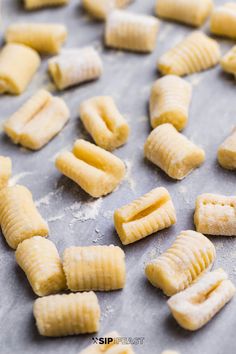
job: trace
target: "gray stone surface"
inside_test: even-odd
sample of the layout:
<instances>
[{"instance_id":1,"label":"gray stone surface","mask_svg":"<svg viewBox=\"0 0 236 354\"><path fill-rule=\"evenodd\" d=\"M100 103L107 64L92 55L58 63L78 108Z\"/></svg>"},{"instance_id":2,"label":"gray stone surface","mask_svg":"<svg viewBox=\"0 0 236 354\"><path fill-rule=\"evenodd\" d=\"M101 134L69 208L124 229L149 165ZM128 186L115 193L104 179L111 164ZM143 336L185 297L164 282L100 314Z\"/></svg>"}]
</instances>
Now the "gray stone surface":
<instances>
[{"instance_id":1,"label":"gray stone surface","mask_svg":"<svg viewBox=\"0 0 236 354\"><path fill-rule=\"evenodd\" d=\"M181 230L193 228L193 216L195 197L202 192L214 192L228 195L235 194L235 173L226 171L219 167L216 160L217 147L230 132L236 121L235 82L232 77L222 73L219 67L187 78L194 86L189 123L183 133L205 149L207 157L205 164L181 182L176 182L170 179L156 167L143 159L143 144L150 131L147 108L150 86L159 75L155 70L157 58L191 31L191 28L168 22L162 22L156 50L149 56L104 49L102 44L103 24L92 21L82 10L78 1L72 1L69 7L54 9L48 9L27 13L23 9L22 2L15 0L3 0L1 26L2 34L8 24L18 21L41 21L62 22L68 26L69 37L65 47L94 45L102 55L105 70L101 80L67 90L59 94L69 105L72 118L61 134L40 151L34 153L13 145L1 131L0 144L0 154L12 157L14 177L12 183L17 182L25 185L31 189L40 211L50 224L50 238L62 253L65 247L73 245L112 244L121 245L113 227L112 214L114 209L130 201L157 186L166 186L172 195L177 210L178 220L176 226L158 233L125 248L127 263L127 284L124 290L110 293L98 293L102 311L102 317L100 335L112 330L117 330L124 336L145 337L144 345L135 347L136 354L158 354L167 347L178 350L183 354L234 354L236 350L235 330L236 322L235 315L236 299L227 306L204 328L196 333L190 333L180 328L171 317L166 304L166 297L146 281L144 274L144 265L146 261L165 250ZM81 125L78 115L78 107L81 101L98 94L108 94L114 97L120 109L125 115L131 127L131 134L128 144L114 152L127 162L128 176L117 191L102 199L95 201L88 197L82 190L56 170L53 162L58 151L71 146L76 138L83 137L90 139ZM91 335L53 339L41 338L36 330L31 308L35 297L23 273L16 265L13 252L0 237L0 354L24 353L37 354L75 354L91 342ZM34 78L28 90L19 97L4 96L0 98L0 118L2 122L39 88L44 87L53 92L54 88L46 71L48 59L44 57L40 71ZM217 249L217 260L214 268L222 266L236 283L236 242L235 238L211 237ZM137 1L129 7L131 11L153 14L154 0ZM234 44L230 41L219 40L223 53ZM219 4L225 1L214 1Z\"/></svg>"}]
</instances>

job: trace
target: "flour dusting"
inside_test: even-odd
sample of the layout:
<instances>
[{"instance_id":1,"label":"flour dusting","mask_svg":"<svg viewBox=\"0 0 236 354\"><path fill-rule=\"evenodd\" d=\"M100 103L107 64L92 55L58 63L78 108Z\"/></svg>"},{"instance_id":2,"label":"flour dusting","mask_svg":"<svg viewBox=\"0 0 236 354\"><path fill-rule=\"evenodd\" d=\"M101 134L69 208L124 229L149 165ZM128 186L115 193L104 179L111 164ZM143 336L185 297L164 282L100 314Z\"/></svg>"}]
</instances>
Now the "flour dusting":
<instances>
[{"instance_id":1,"label":"flour dusting","mask_svg":"<svg viewBox=\"0 0 236 354\"><path fill-rule=\"evenodd\" d=\"M160 43L164 41L169 34L173 28L173 25L169 24L164 25L166 26L162 26L162 28L158 37L158 40Z\"/></svg>"},{"instance_id":2,"label":"flour dusting","mask_svg":"<svg viewBox=\"0 0 236 354\"><path fill-rule=\"evenodd\" d=\"M23 172L16 175L10 178L9 185L9 186L13 186L17 184L18 182L19 181L29 175L35 174L32 172L27 171L29 172Z\"/></svg>"},{"instance_id":3,"label":"flour dusting","mask_svg":"<svg viewBox=\"0 0 236 354\"><path fill-rule=\"evenodd\" d=\"M194 74L189 78L189 82L194 86L198 86L203 79L203 75L198 74Z\"/></svg>"},{"instance_id":4,"label":"flour dusting","mask_svg":"<svg viewBox=\"0 0 236 354\"><path fill-rule=\"evenodd\" d=\"M59 215L58 215L48 218L48 220L46 221L50 222L54 222L60 220L62 220L64 218L65 214L64 213Z\"/></svg>"},{"instance_id":5,"label":"flour dusting","mask_svg":"<svg viewBox=\"0 0 236 354\"><path fill-rule=\"evenodd\" d=\"M49 192L48 194L37 200L35 202L36 207L39 207L43 205L44 206L48 206L50 203L51 198L57 196L59 194L61 194L64 189L64 186L62 186L55 191Z\"/></svg>"},{"instance_id":6,"label":"flour dusting","mask_svg":"<svg viewBox=\"0 0 236 354\"><path fill-rule=\"evenodd\" d=\"M131 161L127 159L125 160L124 160L126 167L127 171L126 169L126 174L125 179L129 185L131 190L134 192L135 192L136 187L136 183L132 177L132 171L133 165Z\"/></svg>"},{"instance_id":7,"label":"flour dusting","mask_svg":"<svg viewBox=\"0 0 236 354\"><path fill-rule=\"evenodd\" d=\"M72 222L72 224L77 221L84 222L90 220L95 220L99 213L102 203L102 198L100 198L96 200L89 201L85 203L76 202L69 207L70 210L74 219Z\"/></svg>"}]
</instances>

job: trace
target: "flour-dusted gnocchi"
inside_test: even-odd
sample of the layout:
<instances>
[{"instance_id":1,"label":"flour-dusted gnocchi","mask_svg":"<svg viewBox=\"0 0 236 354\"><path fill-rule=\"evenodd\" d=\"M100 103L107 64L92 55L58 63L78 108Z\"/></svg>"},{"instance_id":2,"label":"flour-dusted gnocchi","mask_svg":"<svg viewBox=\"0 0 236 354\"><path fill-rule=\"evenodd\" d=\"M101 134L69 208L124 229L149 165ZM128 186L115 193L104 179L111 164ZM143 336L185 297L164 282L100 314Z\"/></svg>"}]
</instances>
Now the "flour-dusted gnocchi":
<instances>
[{"instance_id":1,"label":"flour-dusted gnocchi","mask_svg":"<svg viewBox=\"0 0 236 354\"><path fill-rule=\"evenodd\" d=\"M232 298L235 294L236 290L232 282L228 279L228 275L221 269L216 270L203 275L200 279L187 289L175 295L169 299L167 303L174 317L181 327L191 331L194 331L199 329L209 322Z\"/></svg>"},{"instance_id":2,"label":"flour-dusted gnocchi","mask_svg":"<svg viewBox=\"0 0 236 354\"><path fill-rule=\"evenodd\" d=\"M37 52L30 48L24 45L16 44L11 43L6 45L1 49L0 54L0 94L7 93L18 95L22 93L26 89L40 65L41 60Z\"/></svg>"},{"instance_id":3,"label":"flour-dusted gnocchi","mask_svg":"<svg viewBox=\"0 0 236 354\"><path fill-rule=\"evenodd\" d=\"M202 71L210 68L214 66L219 63L220 59L220 51L218 43L214 40L207 36L202 32L198 31L194 31L178 44L174 47L161 56L158 62L157 66L159 70L162 74L172 74L182 76Z\"/></svg>"},{"instance_id":4,"label":"flour-dusted gnocchi","mask_svg":"<svg viewBox=\"0 0 236 354\"><path fill-rule=\"evenodd\" d=\"M196 201L196 205L194 217L194 221L197 231L210 235L231 236L236 236L236 224L235 220L236 210L236 196L225 196L214 194L205 193L199 196Z\"/></svg>"},{"instance_id":5,"label":"flour-dusted gnocchi","mask_svg":"<svg viewBox=\"0 0 236 354\"><path fill-rule=\"evenodd\" d=\"M101 1L93 0L82 0L82 2L83 6L88 13L93 17L100 20L105 20L109 13L115 9L118 8L122 8L128 5L132 0L99 0Z\"/></svg>"},{"instance_id":6,"label":"flour-dusted gnocchi","mask_svg":"<svg viewBox=\"0 0 236 354\"><path fill-rule=\"evenodd\" d=\"M225 72L233 74L235 77L236 79L236 46L233 46L230 51L225 54L222 58L220 62L220 64L222 68Z\"/></svg>"},{"instance_id":7,"label":"flour-dusted gnocchi","mask_svg":"<svg viewBox=\"0 0 236 354\"><path fill-rule=\"evenodd\" d=\"M72 335L87 333L93 333L99 331L100 309L97 297L94 292L57 295L52 295L40 298L37 299L34 304L33 311L39 333L44 336L53 337Z\"/></svg>"},{"instance_id":8,"label":"flour-dusted gnocchi","mask_svg":"<svg viewBox=\"0 0 236 354\"><path fill-rule=\"evenodd\" d=\"M6 43L17 43L25 45L30 47L41 53L53 54L57 54L60 50L62 45L65 41L67 37L67 30L65 26L60 24L40 23L16 23L9 26L6 31L5 37Z\"/></svg>"},{"instance_id":9,"label":"flour-dusted gnocchi","mask_svg":"<svg viewBox=\"0 0 236 354\"><path fill-rule=\"evenodd\" d=\"M125 255L122 249L116 246L111 245L109 246L100 246L78 247L69 247L64 251L63 260L63 266L66 278L68 288L72 291L87 291L91 290L108 291L122 289L125 285L126 276L125 263Z\"/></svg>"},{"instance_id":10,"label":"flour-dusted gnocchi","mask_svg":"<svg viewBox=\"0 0 236 354\"><path fill-rule=\"evenodd\" d=\"M205 154L203 150L194 144L183 135L176 130L171 124L166 123L155 128L151 133L147 139L144 148L144 153L146 158L163 170L169 176L174 179L180 180L186 177L194 169L200 166L205 161Z\"/></svg>"},{"instance_id":11,"label":"flour-dusted gnocchi","mask_svg":"<svg viewBox=\"0 0 236 354\"><path fill-rule=\"evenodd\" d=\"M2 230L2 232L9 246L15 249L21 242L34 236L47 236L49 232L48 226L39 213L36 208L33 201L31 192L25 187L20 185L14 185L16 186L6 187L0 190L0 223Z\"/></svg>"},{"instance_id":12,"label":"flour-dusted gnocchi","mask_svg":"<svg viewBox=\"0 0 236 354\"><path fill-rule=\"evenodd\" d=\"M75 142L72 152L64 152L59 154L56 160L56 166L59 171L71 179L76 183L84 190L93 197L98 198L111 192L119 185L125 174L125 165L119 158L107 151L93 144L81 139L80 139Z\"/></svg>"},{"instance_id":13,"label":"flour-dusted gnocchi","mask_svg":"<svg viewBox=\"0 0 236 354\"><path fill-rule=\"evenodd\" d=\"M93 344L87 347L78 354L135 354L133 350L131 345L122 343L119 342L120 336L117 332L113 331L103 336L103 338L107 338L110 340L109 344L107 339L107 342L103 344Z\"/></svg>"},{"instance_id":14,"label":"flour-dusted gnocchi","mask_svg":"<svg viewBox=\"0 0 236 354\"><path fill-rule=\"evenodd\" d=\"M108 96L98 96L87 100L81 103L79 111L80 113L80 117L87 131L90 133L96 144L105 149L110 151L122 145L127 141L129 134L129 127L126 121L123 117L118 110L112 97Z\"/></svg>"},{"instance_id":15,"label":"flour-dusted gnocchi","mask_svg":"<svg viewBox=\"0 0 236 354\"><path fill-rule=\"evenodd\" d=\"M92 47L87 47L80 49L69 49L63 50L61 54L49 60L48 65L48 70L56 86L59 90L88 81L97 79L101 76L103 68L102 62L97 51Z\"/></svg>"},{"instance_id":16,"label":"flour-dusted gnocchi","mask_svg":"<svg viewBox=\"0 0 236 354\"><path fill-rule=\"evenodd\" d=\"M12 172L12 163L10 157L0 156L0 189L7 187L9 179L10 179Z\"/></svg>"},{"instance_id":17,"label":"flour-dusted gnocchi","mask_svg":"<svg viewBox=\"0 0 236 354\"><path fill-rule=\"evenodd\" d=\"M173 75L169 75L157 80L152 87L149 108L150 106L150 112L151 126L154 128L162 124L166 123L170 123L174 125L177 130L182 130L186 126L188 119L188 114L192 93L192 86L188 82L177 76Z\"/></svg>"},{"instance_id":18,"label":"flour-dusted gnocchi","mask_svg":"<svg viewBox=\"0 0 236 354\"><path fill-rule=\"evenodd\" d=\"M226 169L232 170L236 170L236 128L234 128L231 134L220 146L218 150L218 161L221 166Z\"/></svg>"},{"instance_id":19,"label":"flour-dusted gnocchi","mask_svg":"<svg viewBox=\"0 0 236 354\"><path fill-rule=\"evenodd\" d=\"M159 21L155 18L151 16L135 14L120 10L115 10L110 13L107 18L105 33L105 43L108 47L112 47L126 50L142 52L152 52L156 45L157 35L159 27Z\"/></svg>"},{"instance_id":20,"label":"flour-dusted gnocchi","mask_svg":"<svg viewBox=\"0 0 236 354\"><path fill-rule=\"evenodd\" d=\"M123 244L126 245L137 241L153 233L168 227L176 223L176 212L170 195L166 189L161 187L162 188L155 188L148 193L127 205L115 210L114 217L114 222L116 230Z\"/></svg>"},{"instance_id":21,"label":"flour-dusted gnocchi","mask_svg":"<svg viewBox=\"0 0 236 354\"><path fill-rule=\"evenodd\" d=\"M210 27L211 32L214 34L227 37L234 39L236 39L236 4L232 2L230 2L216 8L215 9L212 14L211 18Z\"/></svg>"},{"instance_id":22,"label":"flour-dusted gnocchi","mask_svg":"<svg viewBox=\"0 0 236 354\"><path fill-rule=\"evenodd\" d=\"M53 242L44 238L39 236L36 236L25 240L19 244L15 253L17 264L22 268L25 273L34 292L39 296L43 296L55 293L60 291L66 289L66 282L61 260L60 259L58 252Z\"/></svg>"},{"instance_id":23,"label":"flour-dusted gnocchi","mask_svg":"<svg viewBox=\"0 0 236 354\"><path fill-rule=\"evenodd\" d=\"M57 97L53 97L47 90L40 90L32 97L15 113L4 122L4 130L14 143L19 144L27 148L34 150L40 149L61 131L69 118L69 111L63 99Z\"/></svg>"},{"instance_id":24,"label":"flour-dusted gnocchi","mask_svg":"<svg viewBox=\"0 0 236 354\"><path fill-rule=\"evenodd\" d=\"M156 0L156 12L157 16L164 18L181 22L194 26L198 27L202 25L206 20L210 14L213 8L213 0L190 0L192 1L186 0Z\"/></svg>"},{"instance_id":25,"label":"flour-dusted gnocchi","mask_svg":"<svg viewBox=\"0 0 236 354\"><path fill-rule=\"evenodd\" d=\"M59 6L68 4L70 0L24 0L24 5L25 9L29 10L36 9L44 7L53 6Z\"/></svg>"},{"instance_id":26,"label":"flour-dusted gnocchi","mask_svg":"<svg viewBox=\"0 0 236 354\"><path fill-rule=\"evenodd\" d=\"M200 233L188 230L180 233L171 247L156 259L153 260L146 265L145 272L148 279L155 287L162 289L166 295L171 296L185 289L202 274L211 268L216 256L215 248L212 242L206 237Z\"/></svg>"}]
</instances>

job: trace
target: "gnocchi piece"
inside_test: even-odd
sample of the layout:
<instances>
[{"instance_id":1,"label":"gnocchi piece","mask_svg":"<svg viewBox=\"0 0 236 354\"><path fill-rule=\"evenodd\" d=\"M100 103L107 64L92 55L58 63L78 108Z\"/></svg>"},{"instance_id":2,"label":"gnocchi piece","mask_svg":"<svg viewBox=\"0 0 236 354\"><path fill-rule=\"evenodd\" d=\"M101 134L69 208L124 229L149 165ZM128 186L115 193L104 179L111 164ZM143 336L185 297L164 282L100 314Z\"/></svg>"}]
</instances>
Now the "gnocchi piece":
<instances>
[{"instance_id":1,"label":"gnocchi piece","mask_svg":"<svg viewBox=\"0 0 236 354\"><path fill-rule=\"evenodd\" d=\"M221 269L216 270L205 274L189 288L175 295L169 299L167 303L173 316L180 326L188 330L193 331L198 330L209 322L232 298L235 294L236 289L232 282L228 279L228 275Z\"/></svg>"},{"instance_id":2,"label":"gnocchi piece","mask_svg":"<svg viewBox=\"0 0 236 354\"><path fill-rule=\"evenodd\" d=\"M210 27L211 32L214 34L227 37L234 39L236 39L236 5L232 2L230 2L216 8L215 9L212 14L211 18Z\"/></svg>"},{"instance_id":3,"label":"gnocchi piece","mask_svg":"<svg viewBox=\"0 0 236 354\"><path fill-rule=\"evenodd\" d=\"M40 298L37 299L34 304L33 311L39 333L43 336L54 337L97 332L99 329L100 309L97 297L94 292L84 293L56 295L52 295Z\"/></svg>"},{"instance_id":4,"label":"gnocchi piece","mask_svg":"<svg viewBox=\"0 0 236 354\"><path fill-rule=\"evenodd\" d=\"M7 93L18 95L22 93L26 89L40 65L41 60L37 52L30 48L24 45L16 44L11 43L6 45L1 49L0 54L0 94Z\"/></svg>"},{"instance_id":5,"label":"gnocchi piece","mask_svg":"<svg viewBox=\"0 0 236 354\"><path fill-rule=\"evenodd\" d=\"M25 273L34 292L39 296L43 296L58 292L62 290L66 289L66 282L61 261L57 250L55 246L51 241L39 236L36 236L25 240L18 245L15 255L16 257L16 261Z\"/></svg>"},{"instance_id":6,"label":"gnocchi piece","mask_svg":"<svg viewBox=\"0 0 236 354\"><path fill-rule=\"evenodd\" d=\"M37 210L35 206L33 201L31 192L25 187L20 185L15 185L15 186L3 188L0 192L0 222L3 234L8 244L11 248L16 249L21 242L34 236L48 236L49 231L47 223L43 219Z\"/></svg>"},{"instance_id":7,"label":"gnocchi piece","mask_svg":"<svg viewBox=\"0 0 236 354\"><path fill-rule=\"evenodd\" d=\"M205 154L203 150L194 144L183 135L176 130L171 124L166 123L155 128L151 133L147 139L144 148L145 157L164 171L169 176L174 179L180 180L184 178L196 168L200 166L205 161Z\"/></svg>"},{"instance_id":8,"label":"gnocchi piece","mask_svg":"<svg viewBox=\"0 0 236 354\"><path fill-rule=\"evenodd\" d=\"M154 128L161 124L168 123L173 124L177 130L182 130L186 126L188 119L188 114L192 93L192 86L188 82L177 76L171 75L166 76L157 80L152 87L150 101L150 110L151 126Z\"/></svg>"},{"instance_id":9,"label":"gnocchi piece","mask_svg":"<svg viewBox=\"0 0 236 354\"><path fill-rule=\"evenodd\" d=\"M101 76L103 68L102 62L96 50L92 47L87 47L80 49L71 49L63 50L62 54L49 60L48 67L49 72L58 89L60 90L88 81L97 79Z\"/></svg>"},{"instance_id":10,"label":"gnocchi piece","mask_svg":"<svg viewBox=\"0 0 236 354\"><path fill-rule=\"evenodd\" d=\"M159 17L167 19L173 20L194 26L199 27L204 23L209 16L213 8L213 4L212 0L190 0L192 1L186 0L157 0L156 5L156 13Z\"/></svg>"},{"instance_id":11,"label":"gnocchi piece","mask_svg":"<svg viewBox=\"0 0 236 354\"><path fill-rule=\"evenodd\" d=\"M235 127L233 131L231 134L220 146L218 150L218 161L221 166L226 169L232 170L236 169L236 129Z\"/></svg>"},{"instance_id":12,"label":"gnocchi piece","mask_svg":"<svg viewBox=\"0 0 236 354\"><path fill-rule=\"evenodd\" d=\"M99 0L101 1L93 0L82 0L82 3L85 10L93 17L99 20L105 20L109 13L113 10L117 8L122 8L128 5L132 0Z\"/></svg>"},{"instance_id":13,"label":"gnocchi piece","mask_svg":"<svg viewBox=\"0 0 236 354\"><path fill-rule=\"evenodd\" d=\"M72 291L87 291L91 290L108 291L122 289L125 285L126 274L125 265L125 255L122 249L116 246L111 245L109 246L100 246L78 247L71 247L66 249L63 256L63 266L66 278L68 288Z\"/></svg>"},{"instance_id":14,"label":"gnocchi piece","mask_svg":"<svg viewBox=\"0 0 236 354\"><path fill-rule=\"evenodd\" d=\"M148 279L152 285L163 290L163 291L167 296L171 296L185 289L200 276L211 268L216 257L216 252L213 243L206 237L200 233L188 230L180 233L171 247L156 259L153 260L146 265L145 272Z\"/></svg>"},{"instance_id":15,"label":"gnocchi piece","mask_svg":"<svg viewBox=\"0 0 236 354\"><path fill-rule=\"evenodd\" d=\"M61 48L67 37L67 30L65 26L60 24L36 23L18 23L8 26L5 36L6 43L17 43L25 45L30 47L34 49L40 53L55 54L59 53Z\"/></svg>"},{"instance_id":16,"label":"gnocchi piece","mask_svg":"<svg viewBox=\"0 0 236 354\"><path fill-rule=\"evenodd\" d=\"M222 68L225 72L233 74L235 77L236 79L236 46L234 46L231 50L224 55L220 62Z\"/></svg>"},{"instance_id":17,"label":"gnocchi piece","mask_svg":"<svg viewBox=\"0 0 236 354\"><path fill-rule=\"evenodd\" d=\"M105 44L110 47L132 51L145 52L152 52L156 45L157 34L159 29L159 21L155 18L151 16L135 14L120 10L115 10L110 13L107 18L105 33Z\"/></svg>"},{"instance_id":18,"label":"gnocchi piece","mask_svg":"<svg viewBox=\"0 0 236 354\"><path fill-rule=\"evenodd\" d=\"M111 192L119 185L125 174L125 165L118 157L93 144L81 139L80 139L75 142L72 152L64 152L59 155L56 160L56 166L59 171L71 179L76 183L84 190L93 197L96 198L106 195Z\"/></svg>"},{"instance_id":19,"label":"gnocchi piece","mask_svg":"<svg viewBox=\"0 0 236 354\"><path fill-rule=\"evenodd\" d=\"M69 0L24 0L24 3L25 9L30 10L45 7L50 6L54 6L67 5L69 2Z\"/></svg>"},{"instance_id":20,"label":"gnocchi piece","mask_svg":"<svg viewBox=\"0 0 236 354\"><path fill-rule=\"evenodd\" d=\"M79 111L80 113L80 117L86 129L90 134L94 140L96 144L105 149L110 151L122 145L127 141L129 134L129 127L126 121L123 117L118 110L112 97L108 96L98 96L87 100L81 103Z\"/></svg>"},{"instance_id":21,"label":"gnocchi piece","mask_svg":"<svg viewBox=\"0 0 236 354\"><path fill-rule=\"evenodd\" d=\"M220 60L220 51L218 43L214 40L207 36L202 32L198 31L194 31L178 44L173 48L166 52L159 60L157 66L160 72L165 75L170 74L182 76L202 71L211 68L218 64Z\"/></svg>"},{"instance_id":22,"label":"gnocchi piece","mask_svg":"<svg viewBox=\"0 0 236 354\"><path fill-rule=\"evenodd\" d=\"M10 179L12 172L12 163L10 157L0 156L0 189L7 187L9 179Z\"/></svg>"},{"instance_id":23,"label":"gnocchi piece","mask_svg":"<svg viewBox=\"0 0 236 354\"><path fill-rule=\"evenodd\" d=\"M199 196L196 201L196 205L194 217L194 221L197 231L198 231L208 235L234 236L236 236L236 225L235 221L236 209L236 197L234 196L229 197L215 194L210 194L206 193Z\"/></svg>"},{"instance_id":24,"label":"gnocchi piece","mask_svg":"<svg viewBox=\"0 0 236 354\"><path fill-rule=\"evenodd\" d=\"M135 242L153 233L168 227L176 223L176 212L170 195L166 189L161 187L162 188L155 188L148 193L129 204L124 206L119 209L115 210L114 217L114 222L116 230L120 238L121 242L125 245Z\"/></svg>"},{"instance_id":25,"label":"gnocchi piece","mask_svg":"<svg viewBox=\"0 0 236 354\"><path fill-rule=\"evenodd\" d=\"M119 339L120 337L118 333L114 331L102 337L107 338L111 341L109 343L101 344L93 344L87 347L78 354L129 354L135 354L133 350L131 345L120 343L119 344Z\"/></svg>"},{"instance_id":26,"label":"gnocchi piece","mask_svg":"<svg viewBox=\"0 0 236 354\"><path fill-rule=\"evenodd\" d=\"M34 150L40 149L45 145L62 130L69 118L69 111L63 99L57 97L53 97L47 90L40 90L32 97L15 113L4 122L4 131L12 140L16 144L20 144L25 147Z\"/></svg>"}]
</instances>

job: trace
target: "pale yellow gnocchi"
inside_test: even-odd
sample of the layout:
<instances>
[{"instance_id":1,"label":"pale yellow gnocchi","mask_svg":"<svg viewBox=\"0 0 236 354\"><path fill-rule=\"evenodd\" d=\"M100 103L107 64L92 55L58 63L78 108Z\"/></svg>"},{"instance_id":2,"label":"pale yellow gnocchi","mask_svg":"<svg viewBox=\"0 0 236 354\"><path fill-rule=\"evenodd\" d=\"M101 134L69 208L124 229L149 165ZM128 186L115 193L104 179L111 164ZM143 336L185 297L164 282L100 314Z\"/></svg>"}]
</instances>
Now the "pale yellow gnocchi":
<instances>
[{"instance_id":1,"label":"pale yellow gnocchi","mask_svg":"<svg viewBox=\"0 0 236 354\"><path fill-rule=\"evenodd\" d=\"M152 190L148 193L127 205L115 210L114 215L114 222L116 230L120 238L121 242L125 245L135 242L153 233L168 227L176 223L176 212L170 195L165 188L157 188Z\"/></svg>"},{"instance_id":2,"label":"pale yellow gnocchi","mask_svg":"<svg viewBox=\"0 0 236 354\"><path fill-rule=\"evenodd\" d=\"M105 149L110 151L122 145L127 141L129 134L129 127L126 121L123 117L118 110L112 97L108 96L97 96L82 102L79 109L80 118L84 125L87 131L90 133L96 144Z\"/></svg>"},{"instance_id":3,"label":"pale yellow gnocchi","mask_svg":"<svg viewBox=\"0 0 236 354\"><path fill-rule=\"evenodd\" d=\"M125 165L119 158L107 151L93 144L81 139L80 139L75 142L72 152L61 152L56 159L56 166L59 171L71 179L76 183L84 190L93 197L98 198L111 192L118 186L125 175Z\"/></svg>"},{"instance_id":4,"label":"pale yellow gnocchi","mask_svg":"<svg viewBox=\"0 0 236 354\"><path fill-rule=\"evenodd\" d=\"M235 295L236 289L232 282L228 279L228 275L221 269L217 269L202 276L191 286L187 289L171 297L167 303L173 316L182 328L192 331L198 330L209 322L233 297Z\"/></svg>"}]
</instances>

